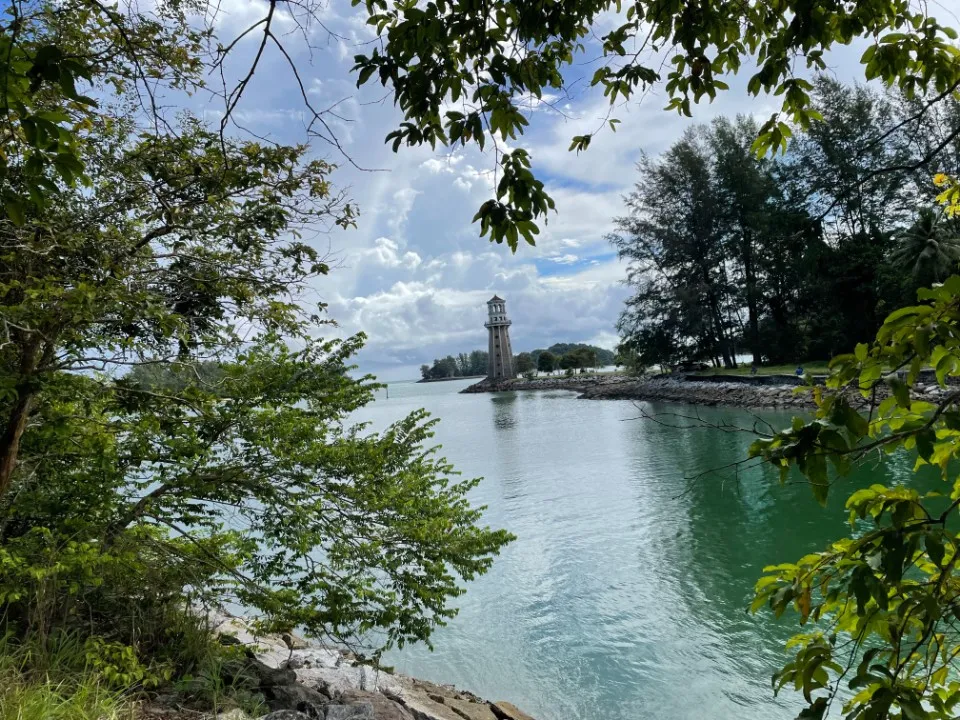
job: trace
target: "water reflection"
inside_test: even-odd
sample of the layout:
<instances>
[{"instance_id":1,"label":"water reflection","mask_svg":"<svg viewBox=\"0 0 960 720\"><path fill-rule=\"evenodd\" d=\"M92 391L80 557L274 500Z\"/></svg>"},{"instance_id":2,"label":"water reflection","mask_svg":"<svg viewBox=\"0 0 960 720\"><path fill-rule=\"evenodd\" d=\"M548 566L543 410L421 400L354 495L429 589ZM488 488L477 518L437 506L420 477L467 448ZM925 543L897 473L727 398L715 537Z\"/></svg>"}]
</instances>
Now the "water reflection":
<instances>
[{"instance_id":1,"label":"water reflection","mask_svg":"<svg viewBox=\"0 0 960 720\"><path fill-rule=\"evenodd\" d=\"M517 393L500 393L492 396L491 401L494 408L493 418L495 427L499 430L509 430L515 427L517 422L516 417L515 406L518 395Z\"/></svg>"},{"instance_id":2,"label":"water reflection","mask_svg":"<svg viewBox=\"0 0 960 720\"><path fill-rule=\"evenodd\" d=\"M399 412L424 406L442 419L436 434L445 454L465 476L484 476L471 500L488 506L485 522L514 531L519 540L504 550L488 575L471 584L459 602L460 616L434 635L435 651L413 646L388 658L401 670L439 682L452 682L489 698L507 698L540 720L722 719L771 720L793 718L795 701L789 694L775 702L769 687L770 672L785 661L781 643L797 628L787 615L779 626L747 615L744 608L764 564L795 559L847 532L843 500L855 486L909 477L909 459L894 459L878 468L860 470L821 510L804 484L781 486L768 469L705 476L690 484L684 478L744 458L750 437L692 428L669 428L639 419L631 403L582 401L565 392L457 396L455 382L391 389L391 401L366 409L364 418L381 427ZM703 409L704 420L754 422L751 415L735 410ZM775 426L787 423L788 414L764 414Z\"/></svg>"}]
</instances>

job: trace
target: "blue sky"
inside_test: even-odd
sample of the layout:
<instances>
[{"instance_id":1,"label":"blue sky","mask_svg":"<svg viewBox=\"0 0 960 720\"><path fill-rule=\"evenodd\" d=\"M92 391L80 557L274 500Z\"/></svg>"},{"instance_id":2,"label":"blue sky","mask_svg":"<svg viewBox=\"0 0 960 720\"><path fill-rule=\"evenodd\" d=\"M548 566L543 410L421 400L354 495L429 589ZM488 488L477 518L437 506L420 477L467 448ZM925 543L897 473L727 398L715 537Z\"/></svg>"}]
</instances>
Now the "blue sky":
<instances>
[{"instance_id":1,"label":"blue sky","mask_svg":"<svg viewBox=\"0 0 960 720\"><path fill-rule=\"evenodd\" d=\"M491 196L493 156L469 149L403 148L395 155L382 139L402 118L380 86L357 89L349 72L353 55L375 38L363 12L343 0L335 0L325 7L321 20L332 35L318 27L310 28L309 45L287 18L280 18L285 40L301 70L311 101L318 107L336 107L329 121L344 149L363 171L351 166L333 147L314 140L314 152L342 165L332 179L350 192L360 209L359 228L319 236L312 241L335 258L336 268L314 288L340 326L332 331L343 335L363 331L370 337L358 360L361 369L389 380L416 377L418 365L440 355L485 347L485 301L495 293L507 299L514 349L526 350L556 342L589 342L612 348L616 344L615 323L628 290L620 282L625 274L605 238L623 207L622 198L636 178L635 165L643 152L656 155L691 125L724 114L750 113L764 119L777 108L773 99L748 97L744 91L750 68L731 81L731 90L712 103L698 106L694 121L663 111L666 99L658 91L614 111L622 122L617 131L597 134L588 151L577 156L567 151L572 136L597 129L607 114L607 100L587 87L595 53L567 72L568 81L583 77L569 97L550 97L560 112L546 105L530 105L528 133L510 144L529 149L537 173L557 202L557 212L543 228L536 247L522 246L516 254L481 237L471 219L479 205ZM294 78L277 52L270 50L253 78L237 116L246 129L281 142L304 142L303 111ZM221 38L230 38L266 12L263 0L223 0L218 21ZM844 81L858 76L861 47L850 47L830 55L831 72ZM227 76L242 73L258 40L253 32L227 63ZM213 101L201 110L214 119L222 106Z\"/></svg>"}]
</instances>

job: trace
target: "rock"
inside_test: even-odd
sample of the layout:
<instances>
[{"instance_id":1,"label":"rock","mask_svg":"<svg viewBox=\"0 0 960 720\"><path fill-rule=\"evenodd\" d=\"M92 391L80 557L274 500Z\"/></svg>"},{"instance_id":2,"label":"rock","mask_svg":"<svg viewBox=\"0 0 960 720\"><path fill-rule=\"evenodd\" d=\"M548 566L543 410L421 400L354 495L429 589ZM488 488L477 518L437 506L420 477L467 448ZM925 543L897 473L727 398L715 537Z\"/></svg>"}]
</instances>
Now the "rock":
<instances>
[{"instance_id":1,"label":"rock","mask_svg":"<svg viewBox=\"0 0 960 720\"><path fill-rule=\"evenodd\" d=\"M297 711L287 710L279 710L261 717L259 720L313 720L310 716Z\"/></svg>"},{"instance_id":2,"label":"rock","mask_svg":"<svg viewBox=\"0 0 960 720\"><path fill-rule=\"evenodd\" d=\"M498 720L488 703L455 698L446 698L443 704L452 708L456 714L467 720Z\"/></svg>"},{"instance_id":3,"label":"rock","mask_svg":"<svg viewBox=\"0 0 960 720\"><path fill-rule=\"evenodd\" d=\"M309 687L321 689L333 699L349 690L362 690L362 674L359 668L352 666L346 665L338 668L299 668L295 670L297 681Z\"/></svg>"},{"instance_id":4,"label":"rock","mask_svg":"<svg viewBox=\"0 0 960 720\"><path fill-rule=\"evenodd\" d=\"M288 710L296 710L310 718L319 720L324 717L324 709L330 702L331 698L317 689L295 682L289 685L282 685L260 689L268 705L273 711Z\"/></svg>"},{"instance_id":5,"label":"rock","mask_svg":"<svg viewBox=\"0 0 960 720\"><path fill-rule=\"evenodd\" d=\"M249 716L244 711L239 708L234 708L234 709L215 715L215 720L250 720Z\"/></svg>"},{"instance_id":6,"label":"rock","mask_svg":"<svg viewBox=\"0 0 960 720\"><path fill-rule=\"evenodd\" d=\"M491 704L491 708L494 714L501 720L533 720L535 719L525 713L509 702L503 701L499 701Z\"/></svg>"},{"instance_id":7,"label":"rock","mask_svg":"<svg viewBox=\"0 0 960 720\"><path fill-rule=\"evenodd\" d=\"M419 720L465 720L462 716L458 715L454 710L432 700L428 697L420 695L413 696L407 695L404 699L404 704L413 714Z\"/></svg>"},{"instance_id":8,"label":"rock","mask_svg":"<svg viewBox=\"0 0 960 720\"><path fill-rule=\"evenodd\" d=\"M342 664L337 667L303 667L295 670L297 680L305 685L322 689L333 698L350 690L379 691L393 697L403 696L403 689L395 677L389 673L366 666L358 666Z\"/></svg>"},{"instance_id":9,"label":"rock","mask_svg":"<svg viewBox=\"0 0 960 720\"><path fill-rule=\"evenodd\" d=\"M289 659L284 665L289 668L297 669L302 668L333 668L338 666L342 660L342 656L339 651L330 649L316 648L309 648L311 649L296 650L292 653Z\"/></svg>"},{"instance_id":10,"label":"rock","mask_svg":"<svg viewBox=\"0 0 960 720\"><path fill-rule=\"evenodd\" d=\"M256 675L259 680L259 684L263 687L268 687L294 684L297 680L297 676L294 670L286 668L276 668L264 663L256 657L249 658L248 665L249 669Z\"/></svg>"},{"instance_id":11,"label":"rock","mask_svg":"<svg viewBox=\"0 0 960 720\"><path fill-rule=\"evenodd\" d=\"M470 693L459 691L454 686L442 686L424 681L407 678L399 678L404 691L402 702L418 720L498 720L488 704Z\"/></svg>"},{"instance_id":12,"label":"rock","mask_svg":"<svg viewBox=\"0 0 960 720\"><path fill-rule=\"evenodd\" d=\"M402 705L382 694L357 690L352 690L344 693L340 698L340 702L351 704L363 702L369 703L373 708L373 716L375 720L414 720L414 716Z\"/></svg>"},{"instance_id":13,"label":"rock","mask_svg":"<svg viewBox=\"0 0 960 720\"><path fill-rule=\"evenodd\" d=\"M331 705L327 706L326 711L325 720L375 720L373 705L367 702L342 705Z\"/></svg>"}]
</instances>

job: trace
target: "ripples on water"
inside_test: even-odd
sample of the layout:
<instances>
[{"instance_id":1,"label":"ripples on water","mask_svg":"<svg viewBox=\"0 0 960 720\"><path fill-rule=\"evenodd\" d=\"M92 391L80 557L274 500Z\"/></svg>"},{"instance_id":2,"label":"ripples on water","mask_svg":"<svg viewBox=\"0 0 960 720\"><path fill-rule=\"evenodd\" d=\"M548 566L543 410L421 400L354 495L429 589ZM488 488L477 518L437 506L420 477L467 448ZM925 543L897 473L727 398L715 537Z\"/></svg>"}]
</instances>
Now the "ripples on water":
<instances>
[{"instance_id":1,"label":"ripples on water","mask_svg":"<svg viewBox=\"0 0 960 720\"><path fill-rule=\"evenodd\" d=\"M487 575L469 585L457 618L434 634L435 651L414 646L387 658L401 671L442 683L452 683L491 699L508 699L541 720L732 718L745 720L795 717L796 697L773 698L769 678L784 660L782 642L796 630L788 613L780 623L746 614L752 587L765 564L795 560L845 533L843 503L848 488L835 494L826 510L819 507L802 484L780 487L774 474L761 467L735 476L729 471L690 482L683 479L745 458L750 437L706 429L676 429L637 418L638 408L626 401L581 401L565 391L479 395L456 394L469 383L395 384L360 416L378 429L422 406L441 419L436 438L444 454L464 475L485 477L471 499L487 506L486 522L517 534ZM908 477L908 461L862 472L849 486ZM754 417L740 409L706 408L698 411L705 420L753 424ZM790 416L770 411L759 415L776 425L786 424ZM690 412L680 406L646 405L648 412Z\"/></svg>"}]
</instances>

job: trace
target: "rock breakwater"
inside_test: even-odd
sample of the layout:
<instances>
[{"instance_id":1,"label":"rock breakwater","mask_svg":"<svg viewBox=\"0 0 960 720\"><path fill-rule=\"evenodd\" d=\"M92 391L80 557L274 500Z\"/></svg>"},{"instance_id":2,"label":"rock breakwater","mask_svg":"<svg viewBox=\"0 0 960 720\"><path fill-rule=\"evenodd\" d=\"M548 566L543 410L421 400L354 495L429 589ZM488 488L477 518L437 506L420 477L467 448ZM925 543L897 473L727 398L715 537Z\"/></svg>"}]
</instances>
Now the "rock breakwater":
<instances>
[{"instance_id":1,"label":"rock breakwater","mask_svg":"<svg viewBox=\"0 0 960 720\"><path fill-rule=\"evenodd\" d=\"M225 643L242 645L247 651L250 671L258 678L259 689L271 711L261 720L535 720L507 701L490 702L450 685L440 685L358 664L348 652L312 644L290 636L257 635L243 619L227 615L216 615L211 622L212 629ZM228 720L247 720L246 716L234 710ZM227 720L227 716L221 713L217 720Z\"/></svg>"},{"instance_id":2,"label":"rock breakwater","mask_svg":"<svg viewBox=\"0 0 960 720\"><path fill-rule=\"evenodd\" d=\"M595 400L609 399L657 402L671 402L695 405L765 408L813 408L812 394L809 388L801 385L797 379L789 376L685 376L642 379L624 375L537 378L533 380L482 381L460 391L464 393L476 393L530 390L549 390L558 389L578 392L580 398ZM911 396L919 401L938 402L945 392L932 378L922 377L911 391ZM865 407L871 402L855 391L847 394L852 406ZM873 400L878 401L889 395L886 386L880 385ZM771 383L771 377L775 377L777 384Z\"/></svg>"},{"instance_id":3,"label":"rock breakwater","mask_svg":"<svg viewBox=\"0 0 960 720\"><path fill-rule=\"evenodd\" d=\"M635 381L635 378L626 375L610 374L611 375L538 377L530 380L521 378L496 381L485 379L460 391L468 394L528 390L552 390L557 389L583 392L589 389L613 386Z\"/></svg>"}]
</instances>

